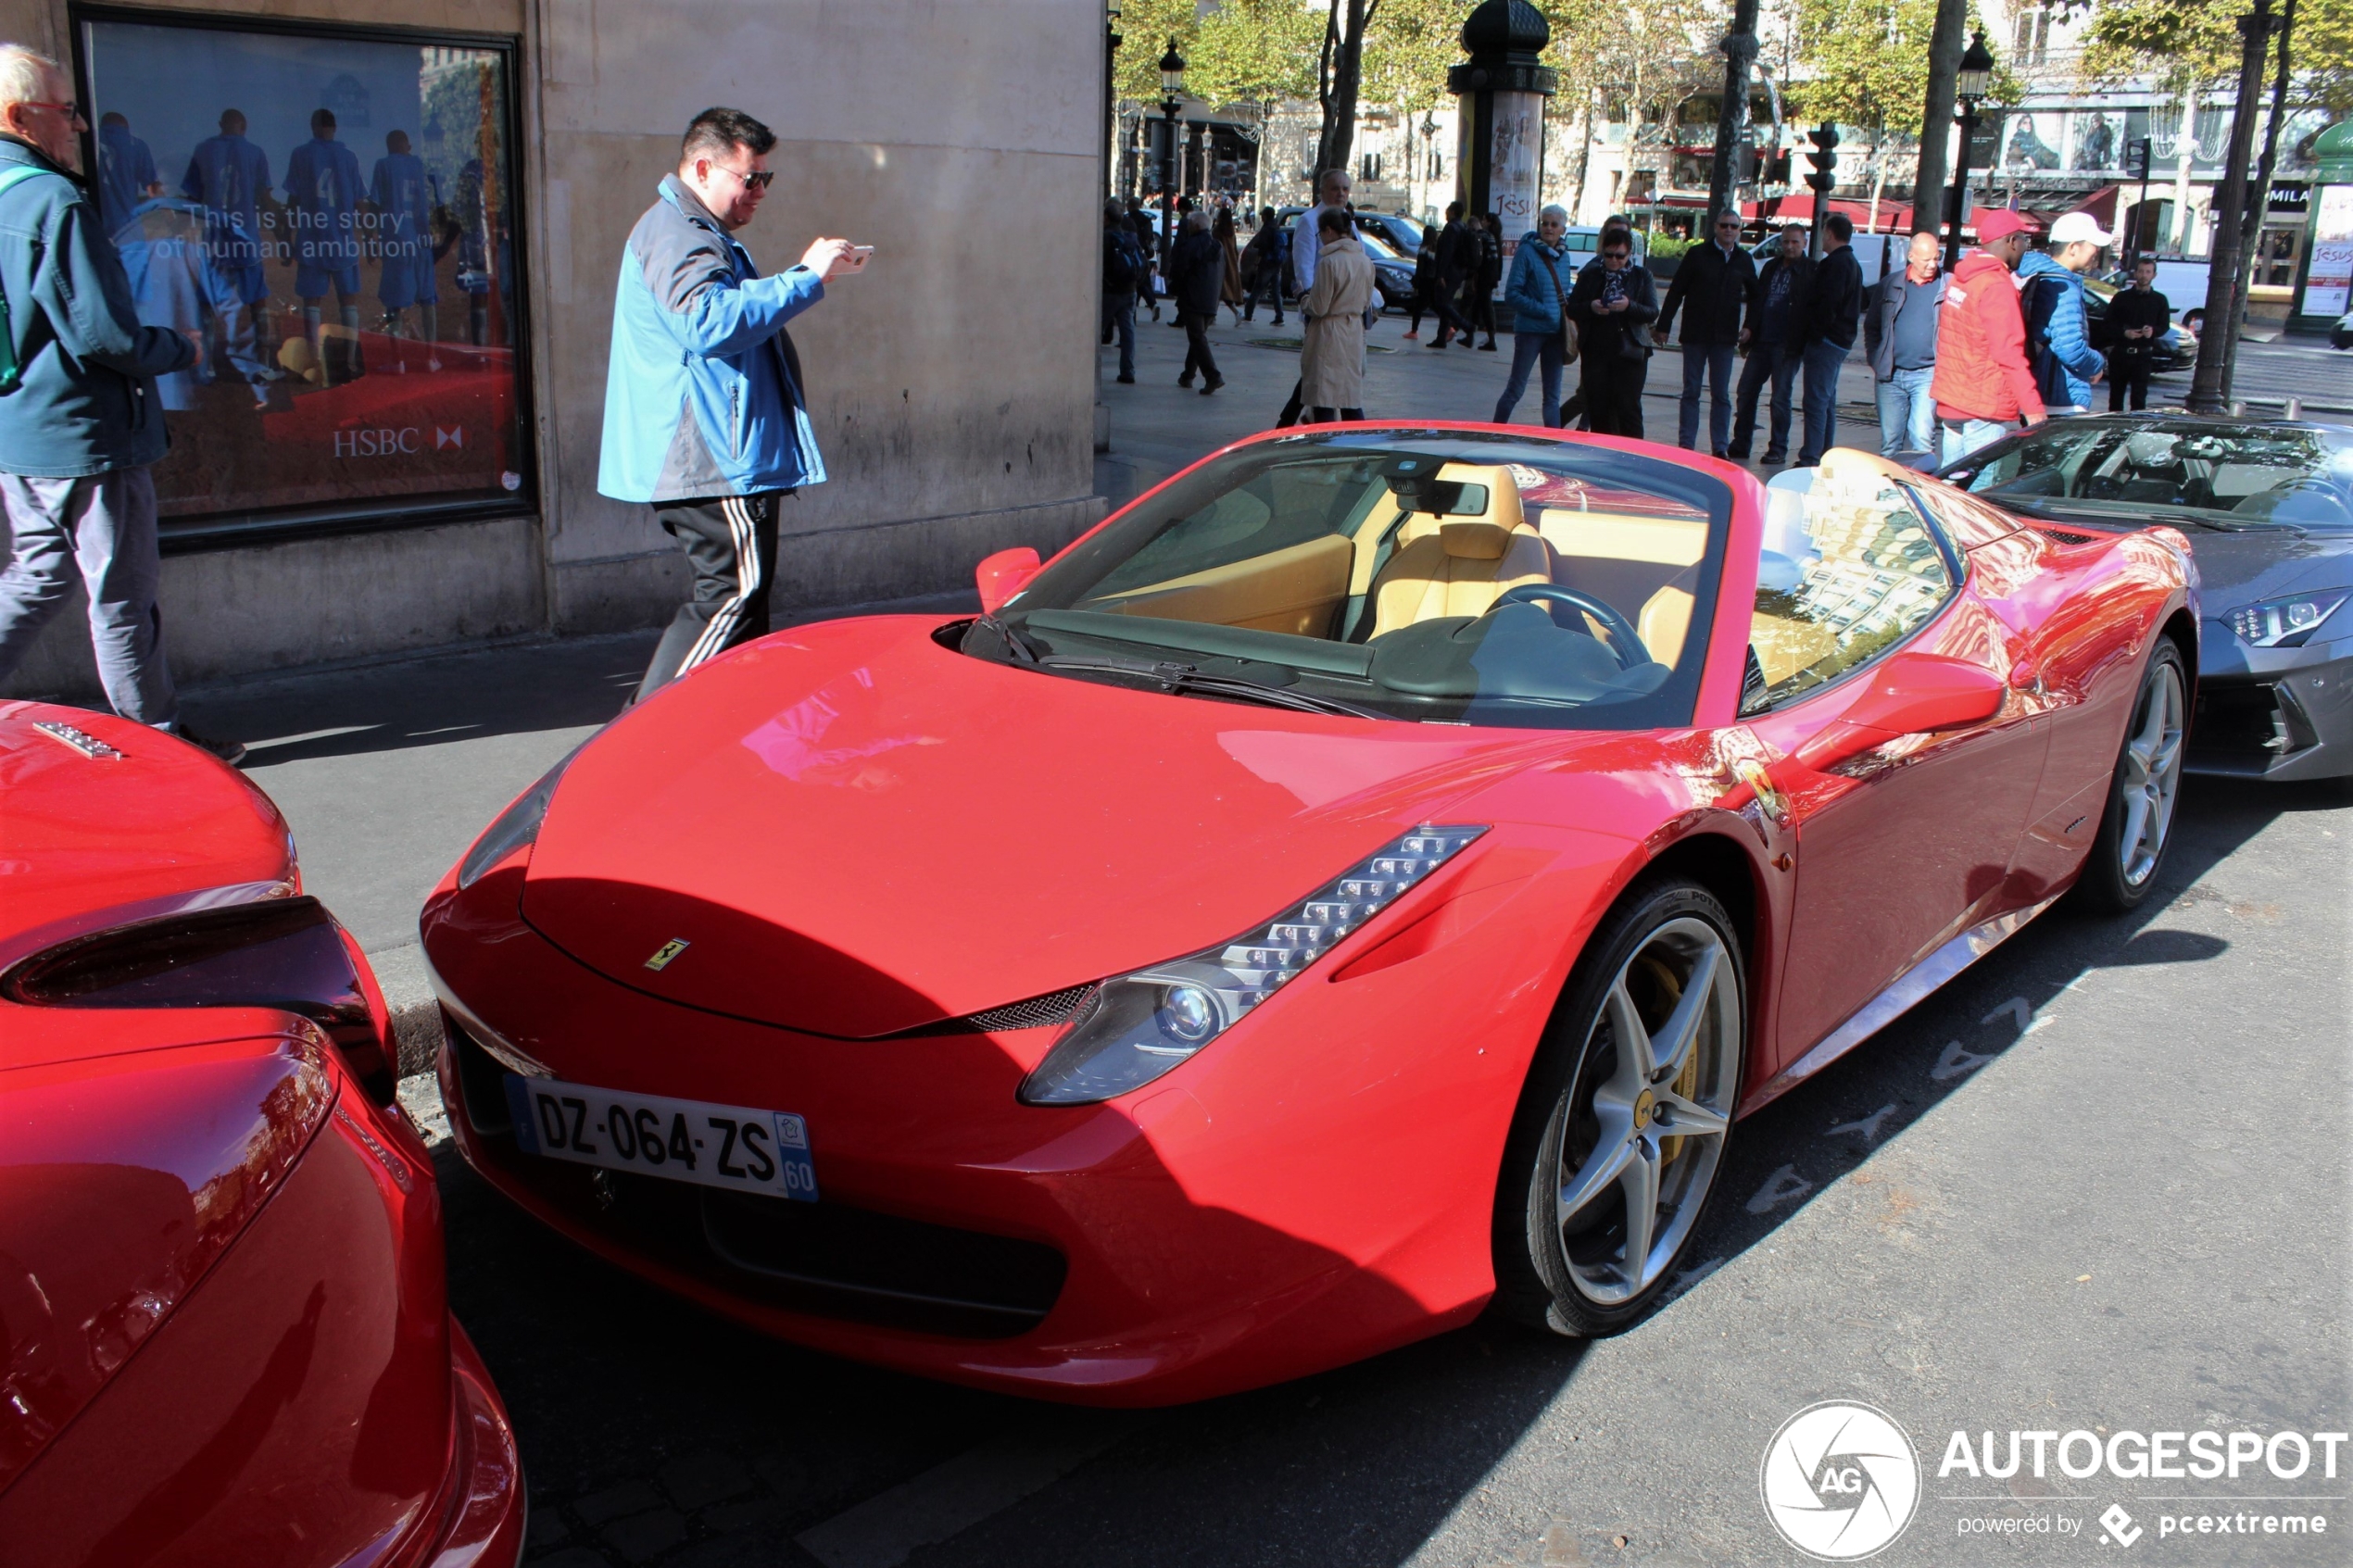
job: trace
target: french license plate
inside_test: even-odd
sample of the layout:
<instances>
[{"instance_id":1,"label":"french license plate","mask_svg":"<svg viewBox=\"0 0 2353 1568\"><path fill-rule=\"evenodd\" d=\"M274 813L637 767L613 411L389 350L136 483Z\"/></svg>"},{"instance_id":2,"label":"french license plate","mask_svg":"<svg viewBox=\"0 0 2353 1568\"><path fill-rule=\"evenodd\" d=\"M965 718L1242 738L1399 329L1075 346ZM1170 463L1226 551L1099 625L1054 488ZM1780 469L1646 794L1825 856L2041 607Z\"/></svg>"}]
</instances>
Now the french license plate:
<instances>
[{"instance_id":1,"label":"french license plate","mask_svg":"<svg viewBox=\"0 0 2353 1568\"><path fill-rule=\"evenodd\" d=\"M695 1184L814 1202L819 1195L805 1120L795 1114L618 1091L509 1073L504 1080L519 1146L526 1153Z\"/></svg>"}]
</instances>

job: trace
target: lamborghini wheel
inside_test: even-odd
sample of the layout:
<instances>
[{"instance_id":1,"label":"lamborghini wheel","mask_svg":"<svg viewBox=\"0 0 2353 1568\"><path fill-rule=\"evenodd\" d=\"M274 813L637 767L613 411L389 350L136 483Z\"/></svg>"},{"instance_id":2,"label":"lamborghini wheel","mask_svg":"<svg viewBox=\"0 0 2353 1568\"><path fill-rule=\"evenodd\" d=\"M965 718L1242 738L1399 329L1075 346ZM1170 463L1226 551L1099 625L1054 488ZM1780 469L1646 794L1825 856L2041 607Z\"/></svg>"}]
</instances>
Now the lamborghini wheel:
<instances>
[{"instance_id":1,"label":"lamborghini wheel","mask_svg":"<svg viewBox=\"0 0 2353 1568\"><path fill-rule=\"evenodd\" d=\"M1642 887L1595 934L1539 1049L1507 1148L1495 1229L1498 1308L1512 1315L1576 1337L1612 1334L1633 1323L1667 1287L1713 1191L1730 1132L1745 1045L1744 983L1739 946L1722 905L1698 884L1675 879Z\"/></svg>"},{"instance_id":2,"label":"lamborghini wheel","mask_svg":"<svg viewBox=\"0 0 2353 1568\"><path fill-rule=\"evenodd\" d=\"M2182 782L2189 712L2187 685L2179 651L2171 640L2159 637L2146 668L2116 767L2099 830L2078 885L2084 897L2096 908L2116 913L2137 906L2154 885L2167 847Z\"/></svg>"}]
</instances>

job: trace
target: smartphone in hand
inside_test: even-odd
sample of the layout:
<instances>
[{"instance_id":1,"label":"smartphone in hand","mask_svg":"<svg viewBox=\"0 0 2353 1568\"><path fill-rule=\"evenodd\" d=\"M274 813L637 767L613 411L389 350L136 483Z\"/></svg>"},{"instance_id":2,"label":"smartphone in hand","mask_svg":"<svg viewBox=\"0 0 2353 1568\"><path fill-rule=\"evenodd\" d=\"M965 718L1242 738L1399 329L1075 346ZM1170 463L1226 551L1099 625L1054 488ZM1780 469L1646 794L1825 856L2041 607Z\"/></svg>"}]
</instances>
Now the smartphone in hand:
<instances>
[{"instance_id":1,"label":"smartphone in hand","mask_svg":"<svg viewBox=\"0 0 2353 1568\"><path fill-rule=\"evenodd\" d=\"M874 245L854 245L850 247L843 271L849 273L862 271L874 255L875 249Z\"/></svg>"}]
</instances>

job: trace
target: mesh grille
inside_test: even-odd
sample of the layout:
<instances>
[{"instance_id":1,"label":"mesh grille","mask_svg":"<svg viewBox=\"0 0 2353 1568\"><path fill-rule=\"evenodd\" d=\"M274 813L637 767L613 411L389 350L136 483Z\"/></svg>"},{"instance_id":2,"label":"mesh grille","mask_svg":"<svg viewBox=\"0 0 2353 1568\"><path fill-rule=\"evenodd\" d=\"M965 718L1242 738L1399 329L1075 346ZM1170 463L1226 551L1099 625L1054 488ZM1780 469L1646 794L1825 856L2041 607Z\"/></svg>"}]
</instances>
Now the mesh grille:
<instances>
[{"instance_id":1,"label":"mesh grille","mask_svg":"<svg viewBox=\"0 0 2353 1568\"><path fill-rule=\"evenodd\" d=\"M2048 525L2037 525L2032 531L2064 546L2082 546L2097 542L2101 535L2078 532Z\"/></svg>"},{"instance_id":2,"label":"mesh grille","mask_svg":"<svg viewBox=\"0 0 2353 1568\"><path fill-rule=\"evenodd\" d=\"M976 1012L956 1021L956 1025L980 1033L1002 1032L1060 1024L1071 1019L1094 986L1082 985Z\"/></svg>"}]
</instances>

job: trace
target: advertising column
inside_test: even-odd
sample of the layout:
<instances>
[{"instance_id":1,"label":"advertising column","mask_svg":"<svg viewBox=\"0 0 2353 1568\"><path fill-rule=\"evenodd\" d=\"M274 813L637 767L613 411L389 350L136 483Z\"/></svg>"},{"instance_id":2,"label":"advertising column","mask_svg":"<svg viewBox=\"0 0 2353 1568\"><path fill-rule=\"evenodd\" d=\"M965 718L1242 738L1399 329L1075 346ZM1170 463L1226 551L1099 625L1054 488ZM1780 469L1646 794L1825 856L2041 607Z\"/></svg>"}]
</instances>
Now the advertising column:
<instances>
[{"instance_id":1,"label":"advertising column","mask_svg":"<svg viewBox=\"0 0 2353 1568\"><path fill-rule=\"evenodd\" d=\"M1536 227L1544 120L1544 95L1532 92L1496 92L1492 98L1488 209L1502 219L1503 273L1506 277L1520 237Z\"/></svg>"},{"instance_id":2,"label":"advertising column","mask_svg":"<svg viewBox=\"0 0 2353 1568\"><path fill-rule=\"evenodd\" d=\"M2293 332L2324 332L2353 307L2353 121L2331 128L2317 139L2312 152L2318 168L2310 194L2310 231L2305 273L2287 329Z\"/></svg>"}]
</instances>

